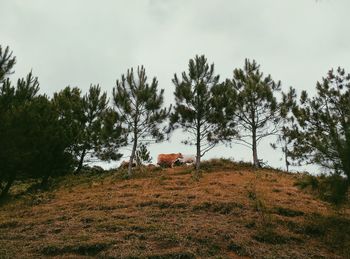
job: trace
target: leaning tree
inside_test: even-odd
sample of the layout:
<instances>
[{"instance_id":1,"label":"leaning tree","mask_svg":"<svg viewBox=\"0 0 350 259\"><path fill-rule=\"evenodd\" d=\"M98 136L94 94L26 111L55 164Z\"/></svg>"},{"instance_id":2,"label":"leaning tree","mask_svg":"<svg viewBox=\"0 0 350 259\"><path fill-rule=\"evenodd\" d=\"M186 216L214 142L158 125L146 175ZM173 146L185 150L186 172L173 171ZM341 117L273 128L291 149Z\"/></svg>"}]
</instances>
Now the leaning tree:
<instances>
[{"instance_id":1,"label":"leaning tree","mask_svg":"<svg viewBox=\"0 0 350 259\"><path fill-rule=\"evenodd\" d=\"M137 68L136 74L133 69L134 68L129 69L126 74L121 76L121 79L116 81L116 85L113 89L113 98L115 110L118 116L123 122L123 127L127 129L128 136L128 142L131 143L132 147L129 163L128 172L129 178L131 174L132 165L135 158L137 148L141 140L146 142L144 143L149 143L152 141L160 141L164 139L164 132L161 128L161 125L168 116L170 108L163 108L164 98L163 99L164 89L158 90L158 82L155 76L150 84L147 82L147 78L145 68L142 66Z\"/></svg>"},{"instance_id":2,"label":"leaning tree","mask_svg":"<svg viewBox=\"0 0 350 259\"><path fill-rule=\"evenodd\" d=\"M265 137L273 135L277 133L280 119L278 102L275 96L275 93L280 91L281 81L275 82L270 75L266 76L260 71L260 65L257 64L255 60L251 61L246 59L243 69L235 69L233 72L233 80L226 80L226 84L231 88L230 94L231 102L229 102L231 106L231 120L235 122L239 133L238 142L252 149L254 166L259 167L260 163L258 157L258 151L257 147L259 142Z\"/></svg>"},{"instance_id":3,"label":"leaning tree","mask_svg":"<svg viewBox=\"0 0 350 259\"><path fill-rule=\"evenodd\" d=\"M219 75L215 75L214 68L214 64L209 65L204 55L200 56L197 55L194 59L190 59L188 69L188 73L183 72L181 81L175 73L173 80L175 87L175 106L170 118L170 130L181 128L184 132L188 133L188 138L183 141L184 144L192 145L196 145L196 169L199 170L201 158L210 150L216 146L219 142L223 141L229 136L231 131L230 127L226 127L224 117L222 111L224 107L225 88L219 82Z\"/></svg>"}]
</instances>

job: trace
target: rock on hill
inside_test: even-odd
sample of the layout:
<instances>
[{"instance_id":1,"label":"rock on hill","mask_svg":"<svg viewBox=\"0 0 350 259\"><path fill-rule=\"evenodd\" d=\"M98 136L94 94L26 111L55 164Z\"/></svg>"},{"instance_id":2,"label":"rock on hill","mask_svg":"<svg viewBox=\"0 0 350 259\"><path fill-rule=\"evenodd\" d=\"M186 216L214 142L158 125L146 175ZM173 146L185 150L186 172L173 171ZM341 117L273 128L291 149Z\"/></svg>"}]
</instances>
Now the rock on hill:
<instances>
[{"instance_id":1,"label":"rock on hill","mask_svg":"<svg viewBox=\"0 0 350 259\"><path fill-rule=\"evenodd\" d=\"M164 170L154 169L145 169L141 172L136 172L133 179L123 179L122 172L109 172L76 176L71 175L54 180L50 190L26 192L14 195L0 206L0 258L44 258L48 257L71 258L150 258L154 259L167 258L350 258L350 210L348 206L337 212L330 205L319 200L311 194L298 189L294 184L302 175L284 173L280 171L263 169L255 170L248 165L222 161L204 162L202 175L198 180L193 176L191 168L185 167ZM25 188L27 183L19 183L14 191L18 193Z\"/></svg>"}]
</instances>

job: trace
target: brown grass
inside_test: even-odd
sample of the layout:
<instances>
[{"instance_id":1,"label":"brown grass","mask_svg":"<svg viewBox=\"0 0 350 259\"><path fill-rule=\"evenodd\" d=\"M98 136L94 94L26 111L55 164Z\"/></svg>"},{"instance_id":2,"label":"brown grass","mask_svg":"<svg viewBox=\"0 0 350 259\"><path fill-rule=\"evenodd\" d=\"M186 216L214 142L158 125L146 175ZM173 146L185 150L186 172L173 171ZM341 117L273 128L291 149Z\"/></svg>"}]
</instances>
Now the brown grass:
<instances>
[{"instance_id":1,"label":"brown grass","mask_svg":"<svg viewBox=\"0 0 350 259\"><path fill-rule=\"evenodd\" d=\"M350 209L346 207L336 215L333 209L327 204L293 186L298 176L264 169L255 170L246 165L226 165L220 171L216 162L197 179L193 177L191 168L181 167L159 171L136 173L135 179L124 180L119 172L111 172L103 175L67 176L54 183L53 190L23 194L6 202L0 208L0 258L41 258L45 257L70 258L179 258L346 258L350 251L349 235L337 236L338 232L332 233L338 223L345 229L350 223ZM342 243L332 242L335 237Z\"/></svg>"}]
</instances>

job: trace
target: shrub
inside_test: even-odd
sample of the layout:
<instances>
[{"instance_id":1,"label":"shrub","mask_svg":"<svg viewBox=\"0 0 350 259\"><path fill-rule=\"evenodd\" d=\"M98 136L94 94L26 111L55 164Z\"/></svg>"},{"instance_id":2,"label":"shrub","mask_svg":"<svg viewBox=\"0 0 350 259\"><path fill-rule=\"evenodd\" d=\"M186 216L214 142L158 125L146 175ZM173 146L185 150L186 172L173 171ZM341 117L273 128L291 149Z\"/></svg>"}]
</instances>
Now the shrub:
<instances>
[{"instance_id":1,"label":"shrub","mask_svg":"<svg viewBox=\"0 0 350 259\"><path fill-rule=\"evenodd\" d=\"M307 175L302 178L294 184L302 189L309 188L316 193L321 199L334 204L338 205L342 203L347 200L348 183L347 179L338 174L334 174L330 175L322 175L317 177L315 176Z\"/></svg>"}]
</instances>

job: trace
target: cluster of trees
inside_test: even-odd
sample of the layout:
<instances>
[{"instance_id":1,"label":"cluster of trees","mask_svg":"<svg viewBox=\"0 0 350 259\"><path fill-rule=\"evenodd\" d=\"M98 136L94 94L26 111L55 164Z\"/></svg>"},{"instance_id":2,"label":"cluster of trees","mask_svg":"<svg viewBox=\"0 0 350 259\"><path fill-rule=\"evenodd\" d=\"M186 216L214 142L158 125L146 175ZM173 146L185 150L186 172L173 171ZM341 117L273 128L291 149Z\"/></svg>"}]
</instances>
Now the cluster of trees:
<instances>
[{"instance_id":1,"label":"cluster of trees","mask_svg":"<svg viewBox=\"0 0 350 259\"><path fill-rule=\"evenodd\" d=\"M144 66L129 70L117 80L113 89L111 106L106 92L102 92L99 85L91 85L88 92L84 96L79 88L68 87L50 97L39 93L38 79L30 72L26 78L19 79L15 84L9 79L16 61L8 47L4 49L0 47L0 183L1 195L5 195L15 180L27 177L41 178L44 185L50 176L59 175L73 170L78 174L87 160L117 160L121 158L120 147L128 145L132 147L129 163L128 174L132 175L131 167L134 161L140 163L141 154L149 158L146 144L163 141L174 129L181 129L187 133L183 143L196 146L196 170L200 169L200 161L202 156L220 143L232 144L237 142L252 149L253 165L259 168L258 145L263 138L273 135L278 137L273 147L280 147L285 156L287 171L290 163L315 163L329 169L331 173L345 176L349 179L350 171L350 75L340 68L336 71L331 70L327 76L317 84L317 95L311 99L304 90L298 102L295 89L291 88L285 93L281 91L281 82L273 80L270 75L263 75L257 62L246 59L243 68L234 69L232 78L220 82L219 75L215 74L214 64L209 64L205 56L197 56L189 61L188 69L179 76L175 74L173 79L175 102L174 106L164 106L164 89L158 89L158 82L155 76L149 83Z\"/></svg>"}]
</instances>

